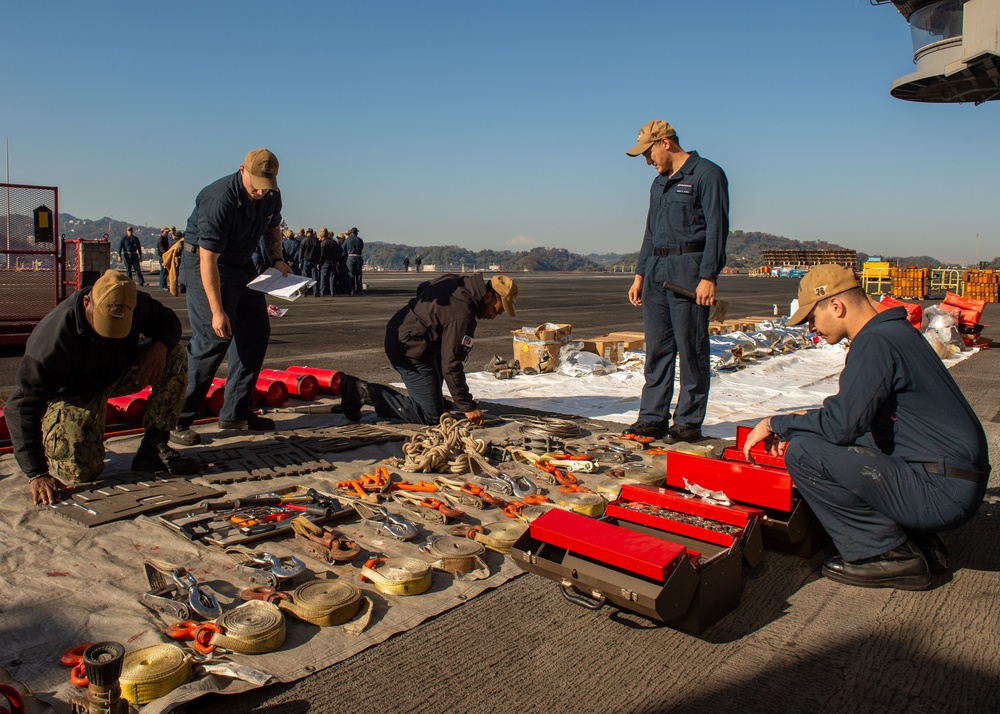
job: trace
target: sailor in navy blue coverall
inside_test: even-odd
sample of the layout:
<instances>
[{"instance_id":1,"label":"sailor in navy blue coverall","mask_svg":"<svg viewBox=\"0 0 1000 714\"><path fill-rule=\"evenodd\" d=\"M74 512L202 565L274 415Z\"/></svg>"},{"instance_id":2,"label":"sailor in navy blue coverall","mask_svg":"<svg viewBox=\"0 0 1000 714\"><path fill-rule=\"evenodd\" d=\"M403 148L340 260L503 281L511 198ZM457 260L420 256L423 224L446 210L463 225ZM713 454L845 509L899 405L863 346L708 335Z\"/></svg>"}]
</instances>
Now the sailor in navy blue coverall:
<instances>
[{"instance_id":1,"label":"sailor in navy blue coverall","mask_svg":"<svg viewBox=\"0 0 1000 714\"><path fill-rule=\"evenodd\" d=\"M638 144L626 153L631 156L641 156L659 172L651 187L646 227L629 296L631 304L642 307L646 347L645 382L637 421L624 433L664 438L667 444L702 439L700 429L706 414L710 379L708 317L715 295L716 278L726 262L726 242L729 231L728 180L720 167L692 152L683 151L673 127L659 119L641 127ZM680 355L680 390L673 418L674 426L669 428L676 356ZM696 293L695 301L662 287L665 280Z\"/></svg>"},{"instance_id":2,"label":"sailor in navy blue coverall","mask_svg":"<svg viewBox=\"0 0 1000 714\"><path fill-rule=\"evenodd\" d=\"M824 563L823 574L832 580L853 585L918 590L932 586L934 575L948 572L947 552L936 532L956 527L973 516L983 498L990 470L988 444L980 421L930 344L908 321L902 307L877 313L855 281L853 270L825 264L812 269L799 284L799 310L789 319L792 324L806 322L831 344L846 338L852 340L837 394L825 400L821 408L802 413L773 416L761 421L749 435L744 453L763 440L775 454L782 453L792 481L833 540L840 554Z\"/></svg>"},{"instance_id":3,"label":"sailor in navy blue coverall","mask_svg":"<svg viewBox=\"0 0 1000 714\"><path fill-rule=\"evenodd\" d=\"M192 333L188 347L188 386L177 428L171 432L171 440L184 445L197 444L201 438L190 427L200 410L212 380L228 352L228 376L226 381L224 406L219 416L220 429L267 430L274 428L273 421L254 414L251 409L254 389L266 352L270 330L264 293L248 288L247 284L258 275L251 258L260 239L264 236L271 265L286 275L291 271L282 258L280 229L282 204L276 181L278 166L277 158L264 148L248 153L238 172L215 181L200 192L188 223L182 260L187 276L187 302Z\"/></svg>"}]
</instances>

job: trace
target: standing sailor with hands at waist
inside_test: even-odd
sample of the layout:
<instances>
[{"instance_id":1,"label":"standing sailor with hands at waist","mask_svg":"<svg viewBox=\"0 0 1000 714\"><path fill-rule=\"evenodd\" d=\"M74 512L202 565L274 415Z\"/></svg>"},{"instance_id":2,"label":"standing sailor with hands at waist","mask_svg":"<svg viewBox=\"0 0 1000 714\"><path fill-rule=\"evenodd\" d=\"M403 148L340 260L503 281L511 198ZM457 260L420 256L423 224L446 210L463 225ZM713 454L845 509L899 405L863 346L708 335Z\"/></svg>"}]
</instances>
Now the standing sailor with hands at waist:
<instances>
[{"instance_id":1,"label":"standing sailor with hands at waist","mask_svg":"<svg viewBox=\"0 0 1000 714\"><path fill-rule=\"evenodd\" d=\"M640 128L637 144L626 152L630 156L641 156L659 173L652 183L645 231L637 263L635 277L627 295L633 305L642 307L646 348L645 379L637 421L624 430L625 434L663 439L666 443L699 441L707 407L710 377L708 321L710 307L715 300L716 278L726 263L726 242L729 231L728 181L721 168L692 151L684 151L674 128L663 120L653 120ZM673 427L669 426L676 357L680 355L680 386ZM664 280L696 293L695 301L663 286Z\"/></svg>"}]
</instances>

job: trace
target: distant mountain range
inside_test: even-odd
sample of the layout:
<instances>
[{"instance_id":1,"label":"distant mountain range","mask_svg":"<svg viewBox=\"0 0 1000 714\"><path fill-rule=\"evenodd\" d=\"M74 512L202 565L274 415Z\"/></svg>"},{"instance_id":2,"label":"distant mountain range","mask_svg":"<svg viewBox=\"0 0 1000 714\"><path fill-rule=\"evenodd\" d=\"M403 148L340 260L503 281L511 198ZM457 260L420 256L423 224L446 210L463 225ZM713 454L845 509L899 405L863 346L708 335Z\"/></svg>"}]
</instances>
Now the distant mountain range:
<instances>
[{"instance_id":1,"label":"distant mountain range","mask_svg":"<svg viewBox=\"0 0 1000 714\"><path fill-rule=\"evenodd\" d=\"M524 251L493 250L487 249L475 251L457 246L414 246L373 241L365 241L366 265L390 270L402 268L404 258L409 258L412 266L419 255L423 265L436 265L458 270L488 269L493 266L506 271L565 271L632 270L639 252L623 254L613 253L580 255L565 249L539 247ZM763 250L770 249L837 250L845 247L823 241L800 241L758 231L746 232L734 229L730 234L727 244L728 266L734 268L755 268L763 265ZM114 252L127 227L131 225L145 248L152 253L160 233L160 227L144 226L105 217L97 220L83 219L62 212L59 216L59 230L69 239L100 239L105 232L109 234ZM884 256L888 260L905 266L938 267L943 263L929 256ZM858 250L859 261L863 262L869 255ZM993 258L992 267L1000 267L1000 258Z\"/></svg>"}]
</instances>

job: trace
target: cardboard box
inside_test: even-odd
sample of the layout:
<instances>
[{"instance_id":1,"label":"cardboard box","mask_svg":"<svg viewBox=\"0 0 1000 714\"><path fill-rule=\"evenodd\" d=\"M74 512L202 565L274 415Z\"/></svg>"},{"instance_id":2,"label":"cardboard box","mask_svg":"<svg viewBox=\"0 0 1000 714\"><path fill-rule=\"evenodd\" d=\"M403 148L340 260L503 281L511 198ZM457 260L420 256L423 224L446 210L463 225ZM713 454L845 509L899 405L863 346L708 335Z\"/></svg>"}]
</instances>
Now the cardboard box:
<instances>
[{"instance_id":1,"label":"cardboard box","mask_svg":"<svg viewBox=\"0 0 1000 714\"><path fill-rule=\"evenodd\" d=\"M622 331L609 333L608 337L616 339L622 342L625 350L630 351L639 351L645 349L645 336L643 332L636 332Z\"/></svg>"},{"instance_id":2,"label":"cardboard box","mask_svg":"<svg viewBox=\"0 0 1000 714\"><path fill-rule=\"evenodd\" d=\"M606 335L588 339L574 341L582 341L583 350L596 354L608 360L614 364L618 364L623 361L625 348L623 341L611 335Z\"/></svg>"},{"instance_id":3,"label":"cardboard box","mask_svg":"<svg viewBox=\"0 0 1000 714\"><path fill-rule=\"evenodd\" d=\"M540 371L549 372L553 370L561 347L570 341L572 333L572 325L547 323L539 326L533 330L513 330L513 358L518 360L522 369L535 369Z\"/></svg>"}]
</instances>

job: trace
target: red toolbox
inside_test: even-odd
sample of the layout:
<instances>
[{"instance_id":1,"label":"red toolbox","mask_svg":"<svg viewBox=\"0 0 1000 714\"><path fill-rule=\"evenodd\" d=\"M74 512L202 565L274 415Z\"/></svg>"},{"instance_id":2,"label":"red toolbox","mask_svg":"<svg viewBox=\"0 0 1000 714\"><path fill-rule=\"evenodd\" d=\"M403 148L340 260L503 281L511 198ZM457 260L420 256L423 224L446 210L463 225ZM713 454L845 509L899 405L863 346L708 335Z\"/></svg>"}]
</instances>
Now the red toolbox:
<instances>
[{"instance_id":1,"label":"red toolbox","mask_svg":"<svg viewBox=\"0 0 1000 714\"><path fill-rule=\"evenodd\" d=\"M536 519L514 545L511 554L522 569L556 581L567 600L596 610L607 602L696 635L736 608L740 602L744 560L752 567L762 559L760 524L765 512L754 507L713 505L675 491L638 484L624 484L619 498L609 504L604 517L599 521L555 508Z\"/></svg>"},{"instance_id":2,"label":"red toolbox","mask_svg":"<svg viewBox=\"0 0 1000 714\"><path fill-rule=\"evenodd\" d=\"M748 463L743 454L743 448L751 429L746 427L737 427L737 446L725 449L722 459L707 459L676 452L668 452L666 484L677 489L686 489L685 481L713 491L721 491L734 503L765 509L761 527L764 543L767 548L805 557L813 555L825 546L829 538L795 488L785 467L783 456L773 457L764 447L763 443L755 445L751 452L754 463Z\"/></svg>"}]
</instances>

